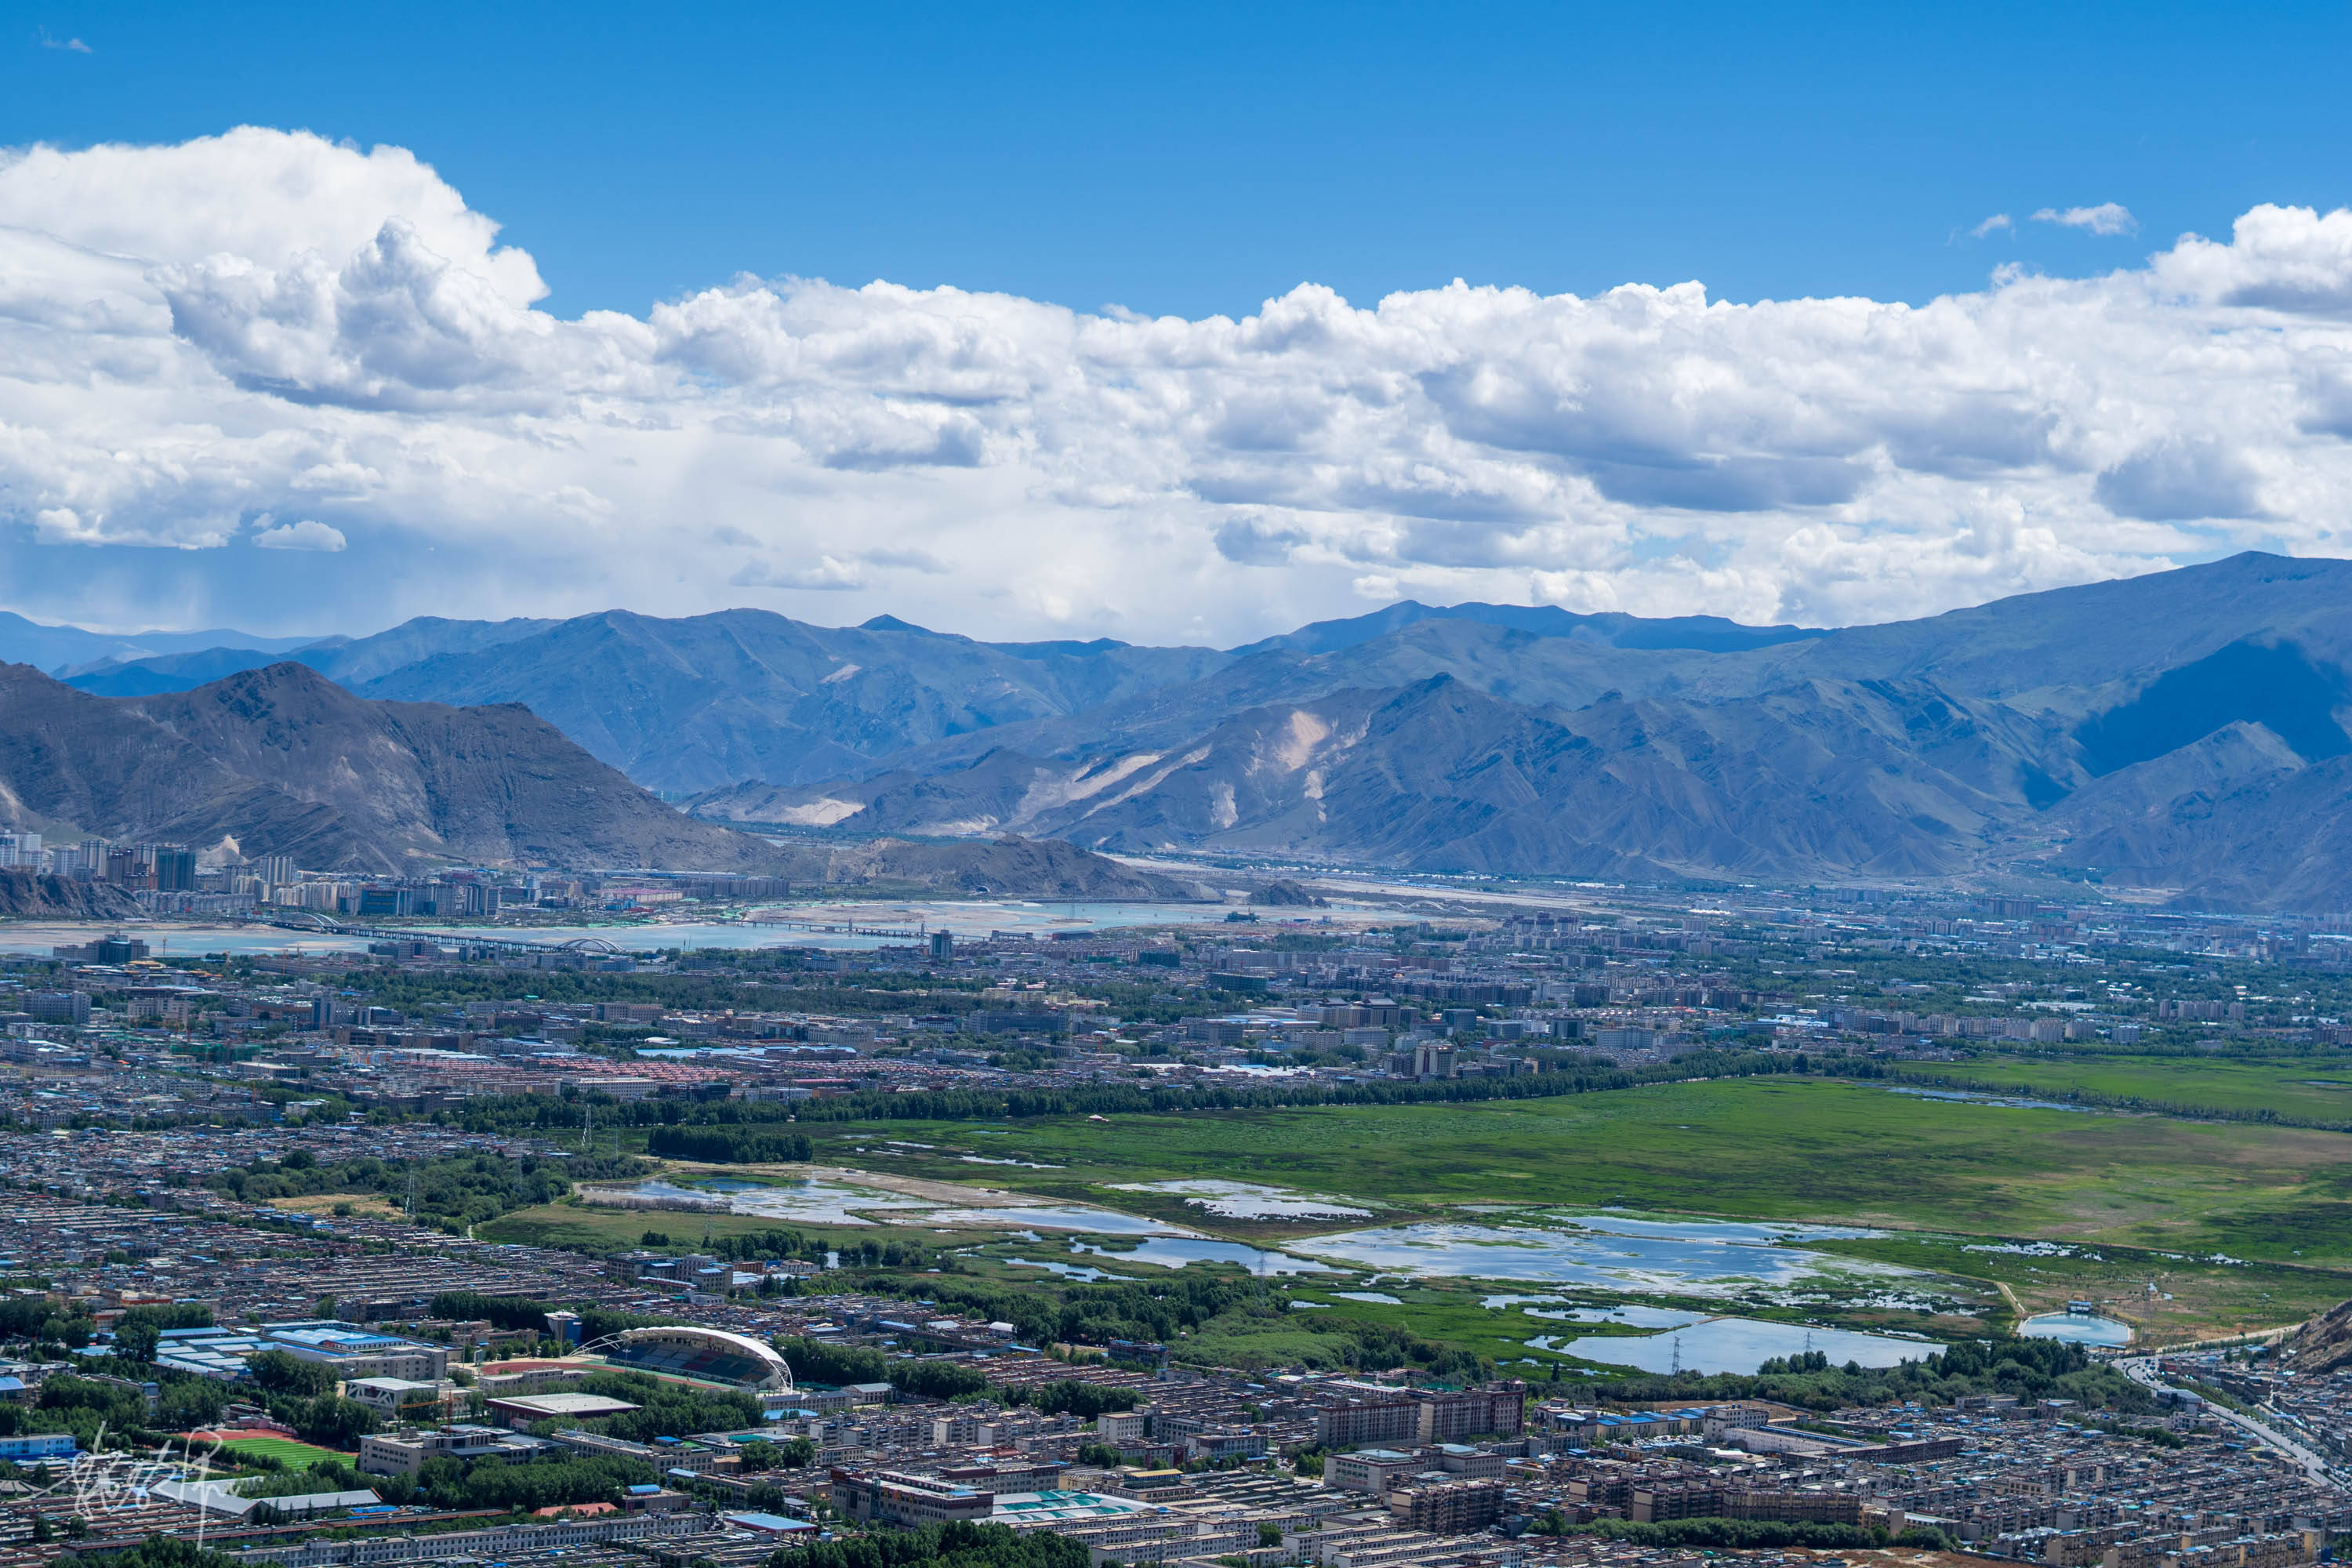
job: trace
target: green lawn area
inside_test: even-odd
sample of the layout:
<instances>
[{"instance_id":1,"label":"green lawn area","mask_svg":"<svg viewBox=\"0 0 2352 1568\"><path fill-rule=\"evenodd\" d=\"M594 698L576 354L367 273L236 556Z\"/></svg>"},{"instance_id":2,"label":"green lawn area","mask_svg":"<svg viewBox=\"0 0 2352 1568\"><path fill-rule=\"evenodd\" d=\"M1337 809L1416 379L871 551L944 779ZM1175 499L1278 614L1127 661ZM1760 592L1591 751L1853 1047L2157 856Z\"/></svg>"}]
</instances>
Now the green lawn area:
<instances>
[{"instance_id":1,"label":"green lawn area","mask_svg":"<svg viewBox=\"0 0 2352 1568\"><path fill-rule=\"evenodd\" d=\"M888 1146L869 1128L810 1127L821 1160L943 1180L974 1180L961 1153L1010 1156L1058 1169L991 1168L979 1180L1159 1215L1237 1236L1273 1240L1340 1227L1330 1224L1209 1220L1177 1196L1115 1191L1116 1184L1214 1176L1348 1197L1389 1217L1450 1215L1467 1203L1618 1205L1651 1212L1876 1225L1982 1236L2068 1239L2295 1263L2352 1266L2352 1134L2263 1125L2010 1108L1916 1099L1866 1084L1780 1078L1680 1084L1550 1100L1124 1117L1103 1122L1061 1119L996 1125L997 1137L959 1123L892 1122Z\"/></svg>"},{"instance_id":2,"label":"green lawn area","mask_svg":"<svg viewBox=\"0 0 2352 1568\"><path fill-rule=\"evenodd\" d=\"M2323 1056L2256 1058L2153 1057L2105 1053L2069 1054L2054 1050L1987 1055L1950 1063L1912 1062L1890 1064L1891 1071L1916 1079L1942 1078L2016 1086L2048 1095L2074 1090L2164 1107L2207 1109L2232 1112L2269 1112L2298 1122L2319 1123L2352 1130L2352 1056L2332 1051Z\"/></svg>"},{"instance_id":3,"label":"green lawn area","mask_svg":"<svg viewBox=\"0 0 2352 1568\"><path fill-rule=\"evenodd\" d=\"M290 1468L304 1469L328 1460L349 1464L356 1458L354 1454L336 1451L280 1436L232 1438L220 1446L226 1452L276 1458Z\"/></svg>"},{"instance_id":4,"label":"green lawn area","mask_svg":"<svg viewBox=\"0 0 2352 1568\"><path fill-rule=\"evenodd\" d=\"M1517 1208L1517 1220L1614 1206L1649 1214L1874 1226L1891 1235L1821 1245L1942 1276L1930 1315L1854 1289L1802 1310L1812 1320L1953 1336L2008 1317L1999 1287L2026 1313L2092 1298L2163 1340L2294 1321L2352 1296L2352 1132L2245 1122L1921 1100L1878 1083L1781 1076L1523 1100L967 1122L803 1123L819 1163L1145 1214L1230 1239L1278 1247L1332 1231L1424 1219L1477 1223L1490 1205ZM1332 1341L1309 1324L1367 1320L1507 1360L1559 1325L1480 1306L1482 1288L1461 1281L1387 1282L1398 1304L1339 1301L1340 1282L1308 1277L1288 1292L1322 1309L1287 1313L1278 1285L1259 1308L1205 1325L1190 1353L1241 1365L1317 1361ZM1066 1288L1007 1258L1050 1256L1053 1243L992 1241L989 1232L806 1226L763 1217L548 1206L480 1225L484 1238L612 1251L656 1228L677 1245L779 1227L837 1241L899 1237L959 1252L966 1268L1043 1291ZM2073 1061L2020 1056L1944 1069L2063 1089L2068 1074L2096 1092L2257 1110L2333 1100L2336 1091L2298 1082L2330 1075L2304 1062L2104 1058ZM1181 1195L1121 1189L1174 1178L1233 1180L1330 1196L1371 1212L1370 1219L1244 1219L1213 1216ZM1696 1310L1780 1316L1795 1311L1762 1298L1675 1302ZM1150 1279L1155 1266L1119 1264L1116 1242L1100 1263L1116 1274Z\"/></svg>"}]
</instances>

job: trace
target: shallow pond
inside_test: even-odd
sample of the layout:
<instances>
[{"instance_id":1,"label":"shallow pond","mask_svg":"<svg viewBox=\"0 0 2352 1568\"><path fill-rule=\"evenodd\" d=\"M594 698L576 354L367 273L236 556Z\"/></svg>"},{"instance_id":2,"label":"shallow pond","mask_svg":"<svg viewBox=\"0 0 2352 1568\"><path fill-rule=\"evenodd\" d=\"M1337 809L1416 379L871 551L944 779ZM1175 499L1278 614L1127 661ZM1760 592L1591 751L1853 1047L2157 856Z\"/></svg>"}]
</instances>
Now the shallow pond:
<instances>
[{"instance_id":1,"label":"shallow pond","mask_svg":"<svg viewBox=\"0 0 2352 1568\"><path fill-rule=\"evenodd\" d=\"M907 1211L919 1214L939 1206L924 1200L882 1190L828 1181L806 1180L758 1183L723 1177L701 1179L688 1186L657 1177L635 1184L630 1190L642 1197L688 1202L716 1210L722 1202L727 1213L847 1226L861 1226L880 1223L864 1216L866 1212Z\"/></svg>"},{"instance_id":2,"label":"shallow pond","mask_svg":"<svg viewBox=\"0 0 2352 1568\"><path fill-rule=\"evenodd\" d=\"M1602 1211L1591 1213L1565 1213L1545 1216L1583 1229L1620 1235L1693 1241L1716 1241L1732 1245L1780 1246L1794 1242L1877 1237L1886 1233L1868 1227L1713 1220L1675 1220L1650 1219Z\"/></svg>"},{"instance_id":3,"label":"shallow pond","mask_svg":"<svg viewBox=\"0 0 2352 1568\"><path fill-rule=\"evenodd\" d=\"M1071 1264L1055 1260L1035 1260L1021 1258L1013 1258L1003 1260L1010 1266L1043 1269L1058 1277L1079 1282L1135 1282L1138 1277L1118 1275L1100 1268Z\"/></svg>"},{"instance_id":4,"label":"shallow pond","mask_svg":"<svg viewBox=\"0 0 2352 1568\"><path fill-rule=\"evenodd\" d=\"M1235 1264L1258 1276L1339 1272L1321 1263L1276 1252L1268 1252L1234 1243L1192 1238L1154 1237L1131 1249L1118 1251L1074 1242L1072 1251L1103 1256L1123 1263L1150 1264L1178 1269L1194 1262Z\"/></svg>"},{"instance_id":5,"label":"shallow pond","mask_svg":"<svg viewBox=\"0 0 2352 1568\"><path fill-rule=\"evenodd\" d=\"M1697 1222L1633 1221L1588 1215L1579 1227L1433 1223L1371 1228L1305 1239L1292 1244L1300 1251L1410 1275L1566 1283L1627 1290L1688 1295L1727 1295L1749 1289L1827 1281L1908 1277L1911 1270L1774 1243L1791 1227Z\"/></svg>"},{"instance_id":6,"label":"shallow pond","mask_svg":"<svg viewBox=\"0 0 2352 1568\"><path fill-rule=\"evenodd\" d=\"M1951 1102L1977 1104L2016 1109L2040 1109L2091 1114L2100 1113L2098 1108L2071 1103L1963 1090L1951 1090L1890 1086L1888 1092L1916 1098Z\"/></svg>"},{"instance_id":7,"label":"shallow pond","mask_svg":"<svg viewBox=\"0 0 2352 1568\"><path fill-rule=\"evenodd\" d=\"M1111 1190L1182 1195L1185 1202L1219 1217L1248 1219L1330 1219L1370 1218L1373 1211L1339 1199L1252 1184L1210 1179L1188 1179L1115 1185Z\"/></svg>"},{"instance_id":8,"label":"shallow pond","mask_svg":"<svg viewBox=\"0 0 2352 1568\"><path fill-rule=\"evenodd\" d=\"M908 1222L925 1225L1069 1231L1117 1236L1187 1237L1193 1233L1161 1222L1105 1209L1072 1205L941 1208L916 1216Z\"/></svg>"},{"instance_id":9,"label":"shallow pond","mask_svg":"<svg viewBox=\"0 0 2352 1568\"><path fill-rule=\"evenodd\" d=\"M1617 1323L1631 1327L1665 1329L1685 1326L1700 1321L1701 1313L1634 1305L1610 1307L1568 1308L1550 1310L1529 1306L1522 1309L1526 1316L1543 1320L1586 1323Z\"/></svg>"},{"instance_id":10,"label":"shallow pond","mask_svg":"<svg viewBox=\"0 0 2352 1568\"><path fill-rule=\"evenodd\" d=\"M1816 1351L1826 1354L1834 1366L1853 1362L1870 1367L1889 1367L1906 1360L1920 1360L1945 1348L1940 1343L1727 1316L1642 1336L1590 1336L1560 1342L1549 1335L1539 1348L1551 1349L1586 1360L1666 1373L1675 1368L1704 1373L1753 1373L1765 1360Z\"/></svg>"},{"instance_id":11,"label":"shallow pond","mask_svg":"<svg viewBox=\"0 0 2352 1568\"><path fill-rule=\"evenodd\" d=\"M2017 1331L2021 1337L2050 1339L2096 1347L2118 1348L2129 1344L2135 1331L2128 1323L2095 1314L2053 1313L2032 1316L2021 1321Z\"/></svg>"}]
</instances>

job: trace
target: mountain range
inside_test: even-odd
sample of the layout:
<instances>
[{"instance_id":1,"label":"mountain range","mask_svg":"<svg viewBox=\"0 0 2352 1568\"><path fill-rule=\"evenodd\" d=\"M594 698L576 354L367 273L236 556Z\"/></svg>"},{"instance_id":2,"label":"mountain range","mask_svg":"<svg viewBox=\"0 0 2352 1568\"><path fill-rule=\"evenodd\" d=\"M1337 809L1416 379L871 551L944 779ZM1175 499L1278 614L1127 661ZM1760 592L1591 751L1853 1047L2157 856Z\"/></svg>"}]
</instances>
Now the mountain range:
<instances>
[{"instance_id":1,"label":"mountain range","mask_svg":"<svg viewBox=\"0 0 2352 1568\"><path fill-rule=\"evenodd\" d=\"M976 843L780 844L684 813L640 787L518 704L467 707L362 699L300 662L281 659L180 692L110 699L76 689L27 666L0 664L0 820L64 837L185 842L214 857L289 853L302 868L372 875L425 873L448 864L757 872L818 886L1057 899L1181 900L1222 897L1214 887L1132 868L1064 842L1006 837ZM119 889L12 870L0 873L0 916L110 917L135 907Z\"/></svg>"},{"instance_id":2,"label":"mountain range","mask_svg":"<svg viewBox=\"0 0 2352 1568\"><path fill-rule=\"evenodd\" d=\"M762 869L777 857L766 840L677 812L519 706L468 708L365 700L302 665L286 660L177 693L115 700L85 693L24 665L0 665L0 811L18 825L77 829L117 840L165 840L244 854L289 853L305 868L399 875L447 863Z\"/></svg>"},{"instance_id":3,"label":"mountain range","mask_svg":"<svg viewBox=\"0 0 2352 1568\"><path fill-rule=\"evenodd\" d=\"M158 648L59 668L73 686L154 701L238 661L297 660L370 700L525 706L599 760L714 821L933 837L1035 835L1110 852L1207 850L1438 871L1654 879L1873 881L2059 875L2229 907L2352 908L2352 563L2249 553L2162 574L2029 595L1919 620L1832 630L1504 605L1402 604L1232 649L1139 647L1108 640L987 644L887 618L829 629L750 609L672 620L615 611L558 621L414 621L377 636L275 648L227 633L210 647ZM21 629L0 622L0 656Z\"/></svg>"}]
</instances>

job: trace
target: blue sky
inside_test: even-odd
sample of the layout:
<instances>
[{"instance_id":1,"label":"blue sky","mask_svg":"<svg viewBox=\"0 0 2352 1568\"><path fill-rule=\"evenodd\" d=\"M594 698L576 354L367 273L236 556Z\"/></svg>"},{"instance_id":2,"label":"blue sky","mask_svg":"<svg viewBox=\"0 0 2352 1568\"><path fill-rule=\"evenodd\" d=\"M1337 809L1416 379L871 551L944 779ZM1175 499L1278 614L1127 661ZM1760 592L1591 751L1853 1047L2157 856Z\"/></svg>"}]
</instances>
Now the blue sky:
<instances>
[{"instance_id":1,"label":"blue sky","mask_svg":"<svg viewBox=\"0 0 2352 1568\"><path fill-rule=\"evenodd\" d=\"M2352 119L2341 108L2352 8L1314 6L79 5L36 0L0 17L0 609L91 626L367 633L405 618L766 607L826 625L887 613L975 636L1235 643L1409 596L1830 625L1893 618L2252 549L2352 554Z\"/></svg>"},{"instance_id":2,"label":"blue sky","mask_svg":"<svg viewBox=\"0 0 2352 1568\"><path fill-rule=\"evenodd\" d=\"M1086 309L1237 315L1307 279L1360 302L1460 278L1554 292L1696 279L1734 300L1843 293L1907 301L1979 286L2001 261L2075 276L2130 263L2184 230L2215 233L2257 201L2331 208L2352 197L2352 121L2340 102L2352 12L2340 7L2062 6L1065 5L22 5L0 54L0 142L177 142L247 122L411 148L539 260L555 313L645 308L741 272L999 289ZM2024 219L2031 211L2112 203L2137 215L2137 235L2103 237ZM2000 211L2020 221L1983 240L1966 231Z\"/></svg>"}]
</instances>

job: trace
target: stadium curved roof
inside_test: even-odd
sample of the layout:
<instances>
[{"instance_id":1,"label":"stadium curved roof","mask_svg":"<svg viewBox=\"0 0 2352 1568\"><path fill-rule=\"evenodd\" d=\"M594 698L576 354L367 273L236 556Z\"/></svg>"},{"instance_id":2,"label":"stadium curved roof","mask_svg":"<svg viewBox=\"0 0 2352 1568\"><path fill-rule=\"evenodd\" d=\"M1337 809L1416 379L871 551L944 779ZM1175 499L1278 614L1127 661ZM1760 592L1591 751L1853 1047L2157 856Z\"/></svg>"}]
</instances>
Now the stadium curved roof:
<instances>
[{"instance_id":1,"label":"stadium curved roof","mask_svg":"<svg viewBox=\"0 0 2352 1568\"><path fill-rule=\"evenodd\" d=\"M794 1385L790 1365L771 1346L752 1337L726 1331L692 1325L672 1325L626 1330L608 1337L606 1359L614 1363L653 1373L730 1384L749 1391L789 1392Z\"/></svg>"}]
</instances>

